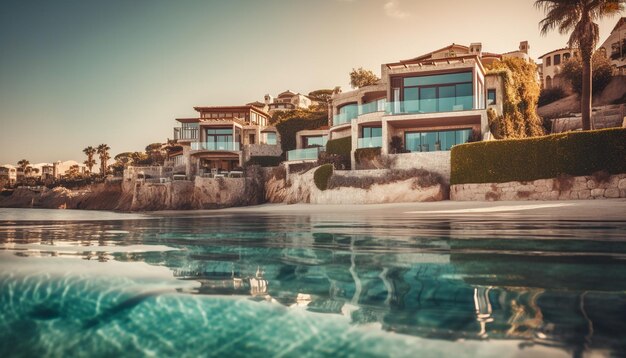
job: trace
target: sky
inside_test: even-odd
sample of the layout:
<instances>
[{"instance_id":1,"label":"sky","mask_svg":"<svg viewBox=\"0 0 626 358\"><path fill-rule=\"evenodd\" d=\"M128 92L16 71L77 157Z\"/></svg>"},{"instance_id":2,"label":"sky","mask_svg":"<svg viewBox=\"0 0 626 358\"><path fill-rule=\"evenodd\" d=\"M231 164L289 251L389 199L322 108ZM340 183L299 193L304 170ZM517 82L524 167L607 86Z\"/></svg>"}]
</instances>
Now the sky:
<instances>
[{"instance_id":1,"label":"sky","mask_svg":"<svg viewBox=\"0 0 626 358\"><path fill-rule=\"evenodd\" d=\"M566 45L567 37L554 32L544 37L539 34L538 24L544 13L535 8L532 0L316 0L97 0L0 0L0 163L15 163L22 158L34 163L62 160L84 160L83 148L104 143L110 145L112 156L122 152L143 150L146 145L172 138L175 118L195 116L194 106L240 105L262 99L265 93L275 95L287 89L306 94L313 90L341 86L344 91L349 90L349 73L352 68L365 67L379 75L381 64L415 57L454 43L468 45L473 42L482 42L484 52L505 52L516 50L520 41L529 40L532 58ZM604 40L618 20L618 16L600 22L600 42Z\"/></svg>"}]
</instances>

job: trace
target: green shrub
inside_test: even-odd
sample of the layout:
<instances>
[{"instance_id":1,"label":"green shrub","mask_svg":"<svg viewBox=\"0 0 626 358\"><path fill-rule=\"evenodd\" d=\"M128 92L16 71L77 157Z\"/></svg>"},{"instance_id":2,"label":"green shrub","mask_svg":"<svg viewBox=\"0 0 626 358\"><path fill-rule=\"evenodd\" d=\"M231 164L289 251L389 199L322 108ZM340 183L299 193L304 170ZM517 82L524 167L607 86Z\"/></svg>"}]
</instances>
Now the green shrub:
<instances>
[{"instance_id":1,"label":"green shrub","mask_svg":"<svg viewBox=\"0 0 626 358\"><path fill-rule=\"evenodd\" d=\"M326 164L319 167L314 173L314 181L317 188L323 191L327 189L330 178L333 173L333 166L330 164Z\"/></svg>"},{"instance_id":2,"label":"green shrub","mask_svg":"<svg viewBox=\"0 0 626 358\"><path fill-rule=\"evenodd\" d=\"M564 89L559 86L549 88L545 88L541 90L538 101L538 106L540 107L556 101L563 98L567 95Z\"/></svg>"},{"instance_id":3,"label":"green shrub","mask_svg":"<svg viewBox=\"0 0 626 358\"><path fill-rule=\"evenodd\" d=\"M357 164L361 164L365 161L370 161L381 155L381 148L379 147L375 147L373 148L360 148L355 151L355 161Z\"/></svg>"},{"instance_id":4,"label":"green shrub","mask_svg":"<svg viewBox=\"0 0 626 358\"><path fill-rule=\"evenodd\" d=\"M253 156L246 162L246 166L253 165L258 165L262 167L274 167L279 165L282 161L282 157L278 156Z\"/></svg>"},{"instance_id":5,"label":"green shrub","mask_svg":"<svg viewBox=\"0 0 626 358\"><path fill-rule=\"evenodd\" d=\"M609 84L612 78L612 70L611 62L604 56L599 53L595 53L592 58L592 91L594 95L601 93L604 88ZM579 96L582 92L582 61L580 57L576 56L564 61L561 66L560 75L564 77L572 86L572 88Z\"/></svg>"},{"instance_id":6,"label":"green shrub","mask_svg":"<svg viewBox=\"0 0 626 358\"><path fill-rule=\"evenodd\" d=\"M333 155L337 155L341 157L341 163L342 169L350 169L351 163L351 150L352 148L351 137L338 138L340 139L329 140L326 144L326 153Z\"/></svg>"},{"instance_id":7,"label":"green shrub","mask_svg":"<svg viewBox=\"0 0 626 358\"><path fill-rule=\"evenodd\" d=\"M533 138L480 142L453 146L451 156L451 184L478 183L497 183L513 181L529 181L539 179L555 178L564 175L581 176L604 170L613 174L626 173L626 128L612 128L592 131L565 133Z\"/></svg>"},{"instance_id":8,"label":"green shrub","mask_svg":"<svg viewBox=\"0 0 626 358\"><path fill-rule=\"evenodd\" d=\"M535 137L544 134L541 118L536 114L536 109L540 92L540 88L536 78L536 64L517 58L508 58L501 61L497 60L488 66L487 74L501 76L503 83L503 112L501 116L497 116L493 111L488 112L490 128L494 136L499 139Z\"/></svg>"},{"instance_id":9,"label":"green shrub","mask_svg":"<svg viewBox=\"0 0 626 358\"><path fill-rule=\"evenodd\" d=\"M335 188L350 187L364 189L369 189L374 185L382 185L410 179L414 179L413 185L414 189L430 187L436 185L444 185L446 180L439 174L430 172L425 169L414 169L405 170L401 169L390 170L383 176L354 176L332 175L327 186L331 189Z\"/></svg>"},{"instance_id":10,"label":"green shrub","mask_svg":"<svg viewBox=\"0 0 626 358\"><path fill-rule=\"evenodd\" d=\"M281 148L285 153L296 148L296 134L298 131L316 129L328 125L328 114L325 112L318 112L302 110L293 110L295 111L276 112L281 114L280 122L275 125L276 128L280 135Z\"/></svg>"}]
</instances>

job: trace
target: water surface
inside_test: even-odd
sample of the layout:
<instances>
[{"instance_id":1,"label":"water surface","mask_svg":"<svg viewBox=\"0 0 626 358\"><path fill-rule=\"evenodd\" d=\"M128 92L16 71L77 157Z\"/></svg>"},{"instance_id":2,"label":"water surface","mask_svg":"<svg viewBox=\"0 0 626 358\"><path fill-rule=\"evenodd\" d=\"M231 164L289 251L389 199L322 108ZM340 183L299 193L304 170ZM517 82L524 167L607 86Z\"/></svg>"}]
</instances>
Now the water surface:
<instances>
[{"instance_id":1,"label":"water surface","mask_svg":"<svg viewBox=\"0 0 626 358\"><path fill-rule=\"evenodd\" d=\"M307 356L529 356L579 356L589 353L625 355L626 342L626 223L619 221L573 221L491 215L453 218L354 213L294 214L207 213L198 215L148 216L96 212L0 209L0 343L0 357L21 356Z\"/></svg>"}]
</instances>

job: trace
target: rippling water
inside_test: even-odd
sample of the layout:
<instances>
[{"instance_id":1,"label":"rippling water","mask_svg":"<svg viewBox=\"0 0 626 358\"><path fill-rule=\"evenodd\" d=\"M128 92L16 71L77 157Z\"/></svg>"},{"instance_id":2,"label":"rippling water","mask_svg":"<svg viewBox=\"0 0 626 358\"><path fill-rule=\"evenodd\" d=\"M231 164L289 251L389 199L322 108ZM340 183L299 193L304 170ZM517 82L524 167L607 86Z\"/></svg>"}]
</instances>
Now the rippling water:
<instances>
[{"instance_id":1,"label":"rippling water","mask_svg":"<svg viewBox=\"0 0 626 358\"><path fill-rule=\"evenodd\" d=\"M586 353L626 355L626 222L554 221L509 217L438 219L421 219L416 216L345 214L319 215L281 215L217 214L159 217L92 212L0 209L0 357L21 356L289 356L494 356L580 356Z\"/></svg>"}]
</instances>

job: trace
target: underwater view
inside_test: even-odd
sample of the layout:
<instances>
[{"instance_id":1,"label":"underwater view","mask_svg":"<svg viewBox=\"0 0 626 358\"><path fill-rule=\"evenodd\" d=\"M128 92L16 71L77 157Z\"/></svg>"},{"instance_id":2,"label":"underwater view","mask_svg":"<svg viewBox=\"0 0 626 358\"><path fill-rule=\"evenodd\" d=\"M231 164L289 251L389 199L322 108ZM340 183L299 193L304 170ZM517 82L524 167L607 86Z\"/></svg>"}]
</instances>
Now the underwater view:
<instances>
[{"instance_id":1,"label":"underwater view","mask_svg":"<svg viewBox=\"0 0 626 358\"><path fill-rule=\"evenodd\" d=\"M447 218L352 213L306 214L249 214L214 212L167 215L152 215L0 208L0 357L67 356L103 357L114 356L319 357L549 356L626 355L626 223L622 221L569 221L494 215Z\"/></svg>"}]
</instances>

